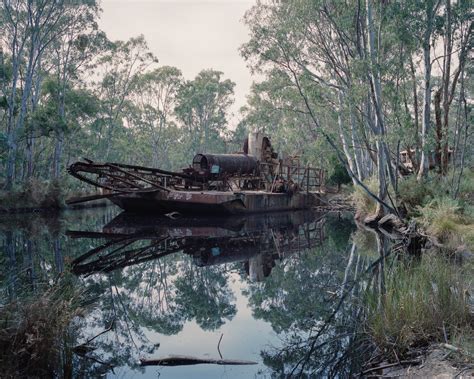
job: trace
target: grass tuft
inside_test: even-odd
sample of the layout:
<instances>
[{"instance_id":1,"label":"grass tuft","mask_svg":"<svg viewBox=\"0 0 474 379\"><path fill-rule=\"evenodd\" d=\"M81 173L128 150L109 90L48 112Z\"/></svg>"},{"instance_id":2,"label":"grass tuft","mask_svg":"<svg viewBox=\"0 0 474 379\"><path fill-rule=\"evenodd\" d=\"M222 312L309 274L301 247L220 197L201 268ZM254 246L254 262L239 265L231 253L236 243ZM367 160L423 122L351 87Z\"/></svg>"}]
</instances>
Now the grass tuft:
<instances>
[{"instance_id":1,"label":"grass tuft","mask_svg":"<svg viewBox=\"0 0 474 379\"><path fill-rule=\"evenodd\" d=\"M12 302L0 307L0 377L10 378L19 377L55 377L60 376L62 353L62 348L67 329L74 318L82 314L82 310L79 304L80 295L68 285L55 285L37 296Z\"/></svg>"},{"instance_id":2,"label":"grass tuft","mask_svg":"<svg viewBox=\"0 0 474 379\"><path fill-rule=\"evenodd\" d=\"M376 211L376 204L374 200L359 186L354 186L354 192L352 193L351 200L356 210L356 219L362 219ZM372 177L364 182L371 192L377 193L377 189L378 183L376 177Z\"/></svg>"},{"instance_id":3,"label":"grass tuft","mask_svg":"<svg viewBox=\"0 0 474 379\"><path fill-rule=\"evenodd\" d=\"M393 359L402 358L412 349L421 346L425 346L434 342L445 342L454 343L463 335L464 346L472 346L474 341L474 319L469 307L470 295L468 290L470 286L468 280L469 276L459 267L455 267L450 263L435 255L427 255L422 258L421 262L413 262L408 265L400 261L396 262L394 268L385 279L385 290L383 294L372 292L365 297L368 308L368 323L367 332L380 350Z\"/></svg>"},{"instance_id":4,"label":"grass tuft","mask_svg":"<svg viewBox=\"0 0 474 379\"><path fill-rule=\"evenodd\" d=\"M461 245L465 245L469 248L474 248L474 226L472 218L463 212L463 208L458 200L454 200L447 197L442 197L431 200L425 206L417 207L417 211L419 215L417 219L427 232L438 239L438 241L446 245L446 247L453 249Z\"/></svg>"}]
</instances>

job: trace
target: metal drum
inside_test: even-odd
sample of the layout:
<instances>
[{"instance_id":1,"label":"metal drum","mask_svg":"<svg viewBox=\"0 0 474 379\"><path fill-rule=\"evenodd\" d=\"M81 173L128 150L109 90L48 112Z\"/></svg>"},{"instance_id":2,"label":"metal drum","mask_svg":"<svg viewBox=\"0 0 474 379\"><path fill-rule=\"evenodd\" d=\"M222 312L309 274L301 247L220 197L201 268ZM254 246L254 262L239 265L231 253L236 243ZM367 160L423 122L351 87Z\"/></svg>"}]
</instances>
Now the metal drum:
<instances>
[{"instance_id":1,"label":"metal drum","mask_svg":"<svg viewBox=\"0 0 474 379\"><path fill-rule=\"evenodd\" d=\"M255 157L243 154L197 154L193 159L193 169L196 171L207 171L213 174L241 174L246 175L254 173L257 169L258 165L258 161Z\"/></svg>"}]
</instances>

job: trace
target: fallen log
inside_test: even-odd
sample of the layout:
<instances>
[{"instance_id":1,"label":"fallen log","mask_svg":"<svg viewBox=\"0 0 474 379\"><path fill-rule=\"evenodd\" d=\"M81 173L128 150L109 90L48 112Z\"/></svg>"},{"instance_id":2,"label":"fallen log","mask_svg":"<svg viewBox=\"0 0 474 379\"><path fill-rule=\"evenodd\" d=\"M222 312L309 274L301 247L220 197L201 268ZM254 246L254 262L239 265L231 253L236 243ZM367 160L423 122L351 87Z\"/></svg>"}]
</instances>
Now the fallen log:
<instances>
[{"instance_id":1,"label":"fallen log","mask_svg":"<svg viewBox=\"0 0 474 379\"><path fill-rule=\"evenodd\" d=\"M140 359L141 366L178 366L187 365L206 364L229 365L254 365L259 363L252 361L241 360L223 359L217 359L201 358L189 356L174 355L165 358L151 359Z\"/></svg>"},{"instance_id":2,"label":"fallen log","mask_svg":"<svg viewBox=\"0 0 474 379\"><path fill-rule=\"evenodd\" d=\"M73 197L69 199L66 200L66 204L69 205L81 203L95 200L104 199L110 198L121 194L119 191L115 193L101 194L88 196L78 197Z\"/></svg>"}]
</instances>

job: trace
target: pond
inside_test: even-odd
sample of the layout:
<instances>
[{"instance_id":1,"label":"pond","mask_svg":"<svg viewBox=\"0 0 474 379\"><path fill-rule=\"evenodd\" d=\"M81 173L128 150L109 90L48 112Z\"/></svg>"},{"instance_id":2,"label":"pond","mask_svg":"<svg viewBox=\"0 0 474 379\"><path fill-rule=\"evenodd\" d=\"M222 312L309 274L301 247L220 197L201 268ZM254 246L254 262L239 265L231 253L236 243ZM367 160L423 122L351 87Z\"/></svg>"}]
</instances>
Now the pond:
<instances>
[{"instance_id":1,"label":"pond","mask_svg":"<svg viewBox=\"0 0 474 379\"><path fill-rule=\"evenodd\" d=\"M27 367L28 370L47 370L49 376L65 376L66 371L74 377L143 378L265 378L304 374L309 377L347 377L359 372L369 352L358 329L361 310L359 306L361 289L382 287L384 256L389 250L376 235L357 231L351 214L335 213L291 212L227 218L184 218L148 217L121 213L115 206L85 210L67 211L57 215L32 215L2 216L0 223L0 277L2 304L20 304L42 296L50 288L61 282L80 295L80 305L59 339L55 339L58 363L46 368ZM172 355L182 355L200 358L254 361L253 365L227 365L203 364L188 366L141 366L139 361L166 357Z\"/></svg>"}]
</instances>

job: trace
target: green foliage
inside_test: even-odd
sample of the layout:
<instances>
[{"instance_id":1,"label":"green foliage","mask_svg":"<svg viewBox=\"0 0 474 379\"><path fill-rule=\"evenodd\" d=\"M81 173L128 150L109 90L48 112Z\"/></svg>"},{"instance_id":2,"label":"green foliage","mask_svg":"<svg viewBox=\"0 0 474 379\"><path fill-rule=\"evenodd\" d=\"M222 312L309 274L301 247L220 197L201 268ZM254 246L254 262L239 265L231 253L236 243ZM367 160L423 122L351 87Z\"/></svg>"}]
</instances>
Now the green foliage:
<instances>
[{"instance_id":1,"label":"green foliage","mask_svg":"<svg viewBox=\"0 0 474 379\"><path fill-rule=\"evenodd\" d=\"M328 179L328 183L330 184L334 184L338 186L339 189L342 184L347 184L351 183L352 180L344 166L336 159L332 159L332 172Z\"/></svg>"},{"instance_id":2,"label":"green foliage","mask_svg":"<svg viewBox=\"0 0 474 379\"><path fill-rule=\"evenodd\" d=\"M351 234L355 231L355 227L352 213L348 213L338 214L328 214L326 217L325 226L327 230L331 230L327 237L330 241L331 246L335 248L338 251L343 251L347 246L349 239L350 241Z\"/></svg>"},{"instance_id":3,"label":"green foliage","mask_svg":"<svg viewBox=\"0 0 474 379\"><path fill-rule=\"evenodd\" d=\"M472 277L473 272L466 272L437 256L429 255L422 257L421 262L408 263L401 261L395 262L392 270L386 272L384 292L380 293L369 292L366 296L368 322L366 330L380 350L395 360L403 357L412 348L434 342L445 342L445 333L449 341L461 334L472 341L474 337L474 319L469 309L469 283L467 278Z\"/></svg>"},{"instance_id":4,"label":"green foliage","mask_svg":"<svg viewBox=\"0 0 474 379\"><path fill-rule=\"evenodd\" d=\"M457 176L450 173L444 178L436 174L431 174L419 182L414 175L400 180L398 202L406 211L408 216L416 219L428 234L435 237L449 249L454 249L461 245L466 245L470 248L474 248L474 215L471 196L474 190L474 176L471 170L466 170L460 181L458 199L453 199L452 194L454 193L453 178Z\"/></svg>"},{"instance_id":5,"label":"green foliage","mask_svg":"<svg viewBox=\"0 0 474 379\"><path fill-rule=\"evenodd\" d=\"M417 181L416 175L411 175L399 181L399 201L401 205L403 205L408 212L409 215L416 211L417 206L424 204L435 196L440 190L440 186L430 177L426 178L421 181Z\"/></svg>"},{"instance_id":6,"label":"green foliage","mask_svg":"<svg viewBox=\"0 0 474 379\"><path fill-rule=\"evenodd\" d=\"M426 206L418 208L421 215L421 221L424 226L429 228L429 231L435 235L443 237L444 233L454 230L455 223L461 221L459 202L447 197L443 197L429 201Z\"/></svg>"},{"instance_id":7,"label":"green foliage","mask_svg":"<svg viewBox=\"0 0 474 379\"><path fill-rule=\"evenodd\" d=\"M474 168L466 168L463 173L459 185L459 197L463 202L465 206L474 205ZM457 179L458 172L455 172L452 174L455 179ZM473 217L474 219L474 214Z\"/></svg>"},{"instance_id":8,"label":"green foliage","mask_svg":"<svg viewBox=\"0 0 474 379\"><path fill-rule=\"evenodd\" d=\"M228 79L221 80L223 73L215 70L203 70L198 74L194 80L185 82L179 89L177 96L177 104L175 109L176 115L183 124L187 132L186 139L187 137L191 152L196 153L202 151L224 151L221 135L225 132L227 121L227 115L229 106L233 103L233 99L235 83Z\"/></svg>"},{"instance_id":9,"label":"green foliage","mask_svg":"<svg viewBox=\"0 0 474 379\"><path fill-rule=\"evenodd\" d=\"M269 71L265 80L253 84L247 105L240 109L243 116L241 124L249 130L262 132L271 136L272 143L276 149L283 156L299 156L304 163L310 163L314 166L324 167L330 170L334 162L330 159L333 154L327 154L328 149L325 141L319 138L319 133L312 128L309 114L301 97L290 76L284 71L276 68ZM328 120L325 115L324 122L330 131L334 121L332 117ZM316 102L321 90L311 86Z\"/></svg>"}]
</instances>

